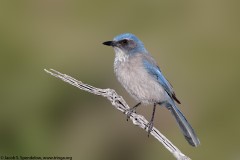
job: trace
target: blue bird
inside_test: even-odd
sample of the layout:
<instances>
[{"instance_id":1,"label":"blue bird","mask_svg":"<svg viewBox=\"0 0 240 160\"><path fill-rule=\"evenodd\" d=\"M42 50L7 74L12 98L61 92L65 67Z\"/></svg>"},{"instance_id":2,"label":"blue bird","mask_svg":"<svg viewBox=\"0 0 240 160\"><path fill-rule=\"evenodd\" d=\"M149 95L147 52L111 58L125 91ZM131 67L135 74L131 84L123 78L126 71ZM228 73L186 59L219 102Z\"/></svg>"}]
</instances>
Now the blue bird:
<instances>
[{"instance_id":1,"label":"blue bird","mask_svg":"<svg viewBox=\"0 0 240 160\"><path fill-rule=\"evenodd\" d=\"M156 62L145 48L143 43L134 35L130 33L125 33L117 36L111 41L107 41L102 44L109 46L112 46L115 52L114 67L114 71L118 80L126 90L138 103L134 107L129 110L128 118L133 111L141 104L153 104L153 110L151 119L148 125L148 137L152 129L156 105L160 105L164 106L171 111L177 122L182 132L189 144L196 147L200 144L200 142L195 133L193 129L186 119L182 112L178 108L175 102L180 103L171 85L168 81L163 75L161 71Z\"/></svg>"}]
</instances>

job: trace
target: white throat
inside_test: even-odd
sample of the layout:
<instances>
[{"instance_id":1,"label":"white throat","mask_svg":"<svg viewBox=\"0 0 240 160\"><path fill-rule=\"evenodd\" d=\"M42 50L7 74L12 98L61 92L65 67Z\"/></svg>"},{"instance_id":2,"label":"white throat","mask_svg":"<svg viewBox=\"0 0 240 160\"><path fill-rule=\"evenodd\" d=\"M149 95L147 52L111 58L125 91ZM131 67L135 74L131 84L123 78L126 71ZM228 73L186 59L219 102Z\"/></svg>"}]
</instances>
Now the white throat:
<instances>
[{"instance_id":1,"label":"white throat","mask_svg":"<svg viewBox=\"0 0 240 160\"><path fill-rule=\"evenodd\" d=\"M115 63L124 62L128 59L129 56L120 49L116 47L114 47L115 55L115 61L114 59Z\"/></svg>"}]
</instances>

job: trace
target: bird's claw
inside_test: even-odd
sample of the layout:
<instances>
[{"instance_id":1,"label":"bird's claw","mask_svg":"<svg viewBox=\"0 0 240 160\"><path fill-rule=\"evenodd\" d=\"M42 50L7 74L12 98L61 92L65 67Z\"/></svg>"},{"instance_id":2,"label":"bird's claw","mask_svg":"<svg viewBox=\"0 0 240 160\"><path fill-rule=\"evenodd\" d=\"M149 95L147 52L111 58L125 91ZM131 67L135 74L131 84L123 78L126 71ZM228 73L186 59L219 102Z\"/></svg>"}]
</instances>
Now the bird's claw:
<instances>
[{"instance_id":1,"label":"bird's claw","mask_svg":"<svg viewBox=\"0 0 240 160\"><path fill-rule=\"evenodd\" d=\"M148 138L152 130L153 126L153 122L149 122L146 127L145 129L147 129L148 133Z\"/></svg>"},{"instance_id":2,"label":"bird's claw","mask_svg":"<svg viewBox=\"0 0 240 160\"><path fill-rule=\"evenodd\" d=\"M130 117L132 113L136 113L136 110L133 108L128 109L126 110L127 114L126 113L127 117L127 122Z\"/></svg>"}]
</instances>

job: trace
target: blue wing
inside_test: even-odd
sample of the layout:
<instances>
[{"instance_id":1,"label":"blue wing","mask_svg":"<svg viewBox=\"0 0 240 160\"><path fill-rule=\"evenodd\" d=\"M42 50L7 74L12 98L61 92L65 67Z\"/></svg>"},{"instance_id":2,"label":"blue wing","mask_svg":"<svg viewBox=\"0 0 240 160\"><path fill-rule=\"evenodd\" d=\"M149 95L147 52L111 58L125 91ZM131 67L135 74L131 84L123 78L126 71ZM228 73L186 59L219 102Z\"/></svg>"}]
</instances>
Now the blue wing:
<instances>
[{"instance_id":1,"label":"blue wing","mask_svg":"<svg viewBox=\"0 0 240 160\"><path fill-rule=\"evenodd\" d=\"M143 63L145 68L147 69L148 73L152 75L156 78L160 85L162 85L162 86L166 92L167 92L169 96L173 98L174 100L180 104L180 101L177 99L175 94L171 85L163 75L160 70L158 66L150 62L149 60L145 59L144 58Z\"/></svg>"}]
</instances>

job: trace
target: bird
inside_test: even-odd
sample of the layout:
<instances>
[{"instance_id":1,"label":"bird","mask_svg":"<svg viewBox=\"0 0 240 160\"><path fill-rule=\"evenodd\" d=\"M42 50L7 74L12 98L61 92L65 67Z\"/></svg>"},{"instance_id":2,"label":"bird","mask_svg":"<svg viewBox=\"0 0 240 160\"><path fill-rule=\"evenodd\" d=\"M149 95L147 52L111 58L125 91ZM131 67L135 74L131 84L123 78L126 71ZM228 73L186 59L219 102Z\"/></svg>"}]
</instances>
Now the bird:
<instances>
[{"instance_id":1,"label":"bird","mask_svg":"<svg viewBox=\"0 0 240 160\"><path fill-rule=\"evenodd\" d=\"M115 52L114 67L114 72L117 78L120 83L125 89L137 102L135 106L129 109L128 116L129 118L131 113L136 111L136 108L142 104L145 105L153 105L153 110L151 119L147 126L148 130L148 137L152 130L153 126L155 111L157 105L164 106L170 111L175 118L178 124L180 129L188 143L192 146L197 147L200 143L199 139L191 126L183 114L179 109L176 103L181 104L174 91L172 86L164 76L154 59L144 46L143 42L139 39L132 33L124 33L114 37L112 41L107 41L103 42L104 45L113 47Z\"/></svg>"}]
</instances>

